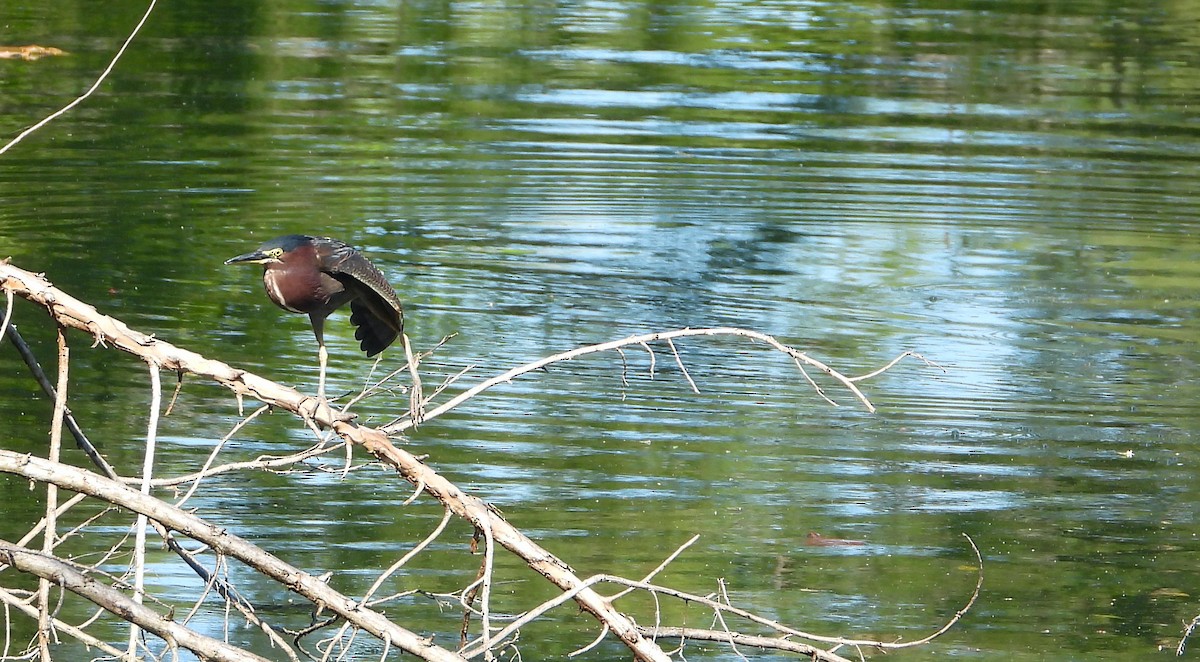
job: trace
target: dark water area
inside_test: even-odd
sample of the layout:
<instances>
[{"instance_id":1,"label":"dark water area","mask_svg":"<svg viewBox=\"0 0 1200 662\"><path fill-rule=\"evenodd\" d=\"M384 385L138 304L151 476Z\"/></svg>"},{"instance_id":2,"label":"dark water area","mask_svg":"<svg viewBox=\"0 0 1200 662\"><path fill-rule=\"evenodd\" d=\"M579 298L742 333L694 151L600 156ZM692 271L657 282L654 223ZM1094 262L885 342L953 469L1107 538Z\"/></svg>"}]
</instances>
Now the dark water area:
<instances>
[{"instance_id":1,"label":"dark water area","mask_svg":"<svg viewBox=\"0 0 1200 662\"><path fill-rule=\"evenodd\" d=\"M660 2L465 3L461 2L165 2L94 97L0 156L0 253L138 330L304 390L316 390L316 347L306 320L270 306L256 270L222 266L222 260L293 231L335 236L364 250L398 288L417 349L457 334L423 364L428 385L475 365L451 392L518 364L585 344L678 327L737 326L763 331L852 375L872 371L906 349L921 352L946 370L908 361L862 386L879 410L871 415L830 384L835 409L816 395L787 359L741 339L713 338L676 342L701 394L694 394L665 346L658 348L654 379L644 350L615 354L592 355L504 385L414 432L403 443L449 479L501 507L509 520L579 571L641 577L695 533L701 539L658 579L703 595L723 578L734 601L810 632L859 638L917 639L939 628L967 601L976 577L968 533L983 553L985 581L978 603L948 634L897 659L1100 660L1172 655L1184 623L1200 613L1200 363L1197 69L1200 2ZM425 500L403 507L411 487L379 468L354 472L243 473L210 481L191 506L347 592L357 593L436 525L442 510ZM61 47L69 56L0 62L0 136L5 140L88 89L145 7L14 1L0 7L0 42ZM72 333L71 407L112 462L137 472L150 397L144 364ZM239 419L237 403L221 389L189 379L162 430L161 475L191 473ZM42 453L52 411L7 343L0 347L0 439L5 449ZM457 590L475 578L469 526L461 522L387 589ZM594 623L567 606L523 633L523 659L561 659L596 636ZM288 415L260 416L222 450L221 462L307 447L312 434ZM342 313L328 322L332 393L357 390L370 370ZM514 613L552 595L550 587L502 555L495 608ZM413 598L393 612L447 644L455 639L460 613ZM11 541L41 512L25 481L0 478ZM198 582L174 557L157 552L149 581L187 603ZM242 588L293 626L308 621L273 584L235 569ZM14 317L48 367L54 365L54 338L43 313L18 301ZM385 422L407 407L407 396L382 396L359 405L360 421ZM711 613L663 601L667 618L707 628ZM690 644L686 659L738 659L725 648ZM266 641L247 627L228 636L270 658ZM610 641L580 659L625 659L628 652ZM221 605L215 603L199 627L221 637ZM809 532L866 544L814 547ZM636 600L621 606L648 623L653 604ZM404 363L393 349L378 370Z\"/></svg>"}]
</instances>

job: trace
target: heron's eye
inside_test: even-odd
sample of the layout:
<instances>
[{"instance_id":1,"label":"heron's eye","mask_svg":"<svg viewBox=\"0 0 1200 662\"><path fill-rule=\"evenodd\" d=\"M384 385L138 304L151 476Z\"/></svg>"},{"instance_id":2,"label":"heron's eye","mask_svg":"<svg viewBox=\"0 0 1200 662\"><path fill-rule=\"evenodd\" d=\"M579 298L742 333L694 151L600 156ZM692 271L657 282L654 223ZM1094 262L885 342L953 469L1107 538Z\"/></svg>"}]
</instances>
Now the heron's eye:
<instances>
[{"instance_id":1,"label":"heron's eye","mask_svg":"<svg viewBox=\"0 0 1200 662\"><path fill-rule=\"evenodd\" d=\"M284 252L282 248L273 248L267 251L266 254L268 257L276 259L280 257Z\"/></svg>"}]
</instances>

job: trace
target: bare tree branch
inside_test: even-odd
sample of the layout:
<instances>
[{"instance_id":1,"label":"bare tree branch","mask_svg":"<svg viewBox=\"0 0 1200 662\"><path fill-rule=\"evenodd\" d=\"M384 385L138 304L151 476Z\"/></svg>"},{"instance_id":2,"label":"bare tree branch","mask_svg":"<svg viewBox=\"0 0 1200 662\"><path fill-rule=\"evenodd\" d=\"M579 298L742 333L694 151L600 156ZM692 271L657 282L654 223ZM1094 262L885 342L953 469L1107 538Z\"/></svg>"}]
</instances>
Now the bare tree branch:
<instances>
[{"instance_id":1,"label":"bare tree branch","mask_svg":"<svg viewBox=\"0 0 1200 662\"><path fill-rule=\"evenodd\" d=\"M215 639L200 634L160 615L151 609L129 598L123 593L91 578L54 556L29 550L0 540L0 558L8 565L86 598L161 637L172 646L182 646L207 659L223 662L269 662L264 658L247 652ZM44 660L54 659L47 656Z\"/></svg>"},{"instance_id":2,"label":"bare tree branch","mask_svg":"<svg viewBox=\"0 0 1200 662\"><path fill-rule=\"evenodd\" d=\"M217 552L239 560L295 592L337 614L378 637L388 636L393 644L424 659L449 661L463 658L391 622L384 616L343 595L317 579L221 528L154 498L143 494L120 483L77 468L6 450L0 450L0 472L14 474L99 498L159 522L168 528L204 543ZM114 613L126 616L122 609L114 609Z\"/></svg>"},{"instance_id":3,"label":"bare tree branch","mask_svg":"<svg viewBox=\"0 0 1200 662\"><path fill-rule=\"evenodd\" d=\"M748 610L649 583L650 579L677 556L691 540L639 583L608 574L582 580L562 561L512 526L490 505L458 488L403 448L396 447L387 437L444 413L489 388L549 364L592 353L636 345L648 350L652 372L656 359L651 343L666 342L689 384L696 388L673 341L682 337L733 335L761 342L793 359L805 379L827 398L805 370L806 366L820 371L851 392L870 411L873 407L854 382L880 372L853 379L763 333L738 328L684 329L647 334L572 350L520 366L476 385L421 415L427 403L418 390L410 391L409 418L380 428L358 426L349 411L334 412L315 398L136 331L59 290L37 275L0 261L0 287L45 308L59 325L87 331L98 345L111 346L181 375L190 373L211 379L229 389L241 403L245 395L302 417L320 441L312 448L289 456L213 466L220 443L200 471L185 477L158 479L152 484L169 486L191 481L189 495L207 475L244 468L274 469L339 448L323 440L321 427L339 436L347 446L358 445L417 488L407 504L422 492L439 500L449 513L469 521L486 543L478 584L482 599L478 613L483 619L481 636L467 646L471 655L491 656L514 642L519 630L513 626L492 632L489 593L493 580L493 556L498 549L508 550L562 591L560 597L537 608L543 611L571 599L600 622L603 633L612 633L628 647L636 659L662 662L671 659L639 625L616 609L613 602L628 591L606 598L592 587L601 580L650 593L656 603L660 595L708 605L719 613L737 615L790 636L843 645L875 645L890 649L891 644L813 635L758 617ZM175 540L166 529L173 529L208 545L216 554L241 560L355 627L346 638L346 626L320 644L328 657L337 649L345 655L359 630L377 636L387 648L396 646L427 659L465 659L391 623L370 608L371 596L388 573L359 601L350 600L315 579L235 537L169 505L128 488L118 480L108 480L74 468L0 450L0 470L89 494L151 518L170 545ZM225 598L269 634L273 631L253 615L226 586L215 584ZM751 641L724 625L718 632L731 647ZM414 376L420 355L407 348L409 374ZM363 389L379 390L398 371ZM412 552L419 551L441 532L441 526ZM192 554L179 550L181 557L193 565ZM313 631L332 623L332 619L305 630Z\"/></svg>"},{"instance_id":4,"label":"bare tree branch","mask_svg":"<svg viewBox=\"0 0 1200 662\"><path fill-rule=\"evenodd\" d=\"M482 392L503 383L507 383L520 376L559 362L568 361L584 355L619 349L631 345L640 345L651 354L651 375L654 369L654 353L648 344L652 342L667 342L672 349L675 358L693 390L699 392L674 348L673 340L681 337L730 335L743 337L762 342L794 359L803 371L803 365L808 365L826 374L852 393L869 412L874 412L875 408L852 379L822 362L781 343L773 337L757 331L732 327L719 327L700 329L683 329L632 336L628 338L578 348L543 358L517 367L483 381L430 410L423 412L423 421L427 421L446 413ZM400 419L379 429L386 434L392 435L403 432L413 427L412 419ZM892 365L905 356L914 354L908 351L893 361ZM877 375L882 371L876 371L859 379ZM809 382L816 384L804 373Z\"/></svg>"},{"instance_id":5,"label":"bare tree branch","mask_svg":"<svg viewBox=\"0 0 1200 662\"><path fill-rule=\"evenodd\" d=\"M658 626L653 628L643 626L642 631L647 636L678 638L682 641L691 640L737 644L769 650L789 652L807 656L814 661L823 662L851 662L848 659L831 652L803 643L777 637L767 637L745 634L733 631L708 630L695 628Z\"/></svg>"}]
</instances>

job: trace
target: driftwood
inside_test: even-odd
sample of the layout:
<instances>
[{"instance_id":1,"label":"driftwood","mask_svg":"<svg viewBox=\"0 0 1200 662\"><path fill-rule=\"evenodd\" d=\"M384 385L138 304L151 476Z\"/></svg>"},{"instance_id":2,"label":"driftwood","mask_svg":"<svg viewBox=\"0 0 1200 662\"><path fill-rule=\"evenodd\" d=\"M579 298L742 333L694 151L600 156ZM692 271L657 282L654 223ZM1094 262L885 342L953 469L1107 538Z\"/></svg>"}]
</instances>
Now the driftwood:
<instances>
[{"instance_id":1,"label":"driftwood","mask_svg":"<svg viewBox=\"0 0 1200 662\"><path fill-rule=\"evenodd\" d=\"M833 402L804 369L815 369L847 389L869 410L872 406L856 384L890 367L907 354L863 377L849 377L761 333L742 329L687 329L640 336L579 349L535 362L486 380L437 406L432 401L448 384L426 399L414 402L410 414L380 429L357 425L351 412L334 410L316 398L137 331L52 286L45 278L6 263L0 263L0 285L9 300L0 329L4 335L16 295L44 308L59 327L85 331L96 345L110 346L136 356L148 364L154 381L160 369L210 380L226 387L240 400L248 398L294 414L313 430L331 429L346 447L361 447L416 487L411 501L422 493L438 500L447 512L438 530L381 576L375 586L433 540L453 515L470 522L484 544L480 575L460 592L467 618L478 616L478 636L465 638L458 651L440 647L391 621L371 607L370 595L355 599L339 593L320 580L215 525L145 493L151 486L193 482L192 491L203 477L234 470L275 466L332 450L328 443L286 458L234 465L207 466L187 477L135 479L101 475L54 461L0 450L0 471L104 501L149 519L168 543L178 534L204 543L213 554L238 560L313 603L342 627L330 642L364 631L391 647L431 660L490 659L517 637L520 627L563 602L572 601L600 622L603 634L614 634L638 660L672 660L657 641L674 638L721 641L730 646L760 647L798 653L820 660L844 660L834 651L843 646L890 649L925 643L949 629L976 600L979 584L963 609L933 634L917 642L889 642L814 635L754 615L753 610L650 583L654 575L691 544L690 540L641 581L607 574L584 578L509 523L490 505L458 488L409 452L392 444L388 436L444 414L468 398L544 365L588 353L637 346L655 356L651 343L666 344L685 377L688 371L671 340L688 336L728 335L752 339L788 356L821 397ZM55 559L50 541L39 552L26 546L40 530L52 542L56 514L48 507L47 518L20 543L0 543L0 560L15 569L44 578L40 599L40 629L76 634L49 615L49 587L54 584L76 593L169 642L214 659L256 659L244 651L227 651L154 618L148 607L128 605L110 591L91 591L86 588L97 583L89 568ZM562 591L560 597L533 608L504 628L493 627L490 603L493 559L499 548L510 552ZM707 606L721 619L736 617L776 636L739 633L727 627L705 631L665 626L648 629L617 610L613 603L634 589ZM230 588L208 575L219 596L238 609L292 659L298 658L272 625L261 620ZM596 590L601 583L623 586L627 589L607 597ZM58 401L64 400L66 360L61 360ZM61 401L53 422L58 429L69 413ZM199 564L178 546L172 547L193 569ZM12 594L0 588L0 601L12 604ZM388 375L416 371L417 363ZM135 657L136 646L131 642L128 656ZM38 644L47 652L47 635ZM412 413L427 408L423 418ZM66 357L65 340L59 350Z\"/></svg>"},{"instance_id":2,"label":"driftwood","mask_svg":"<svg viewBox=\"0 0 1200 662\"><path fill-rule=\"evenodd\" d=\"M62 56L68 54L64 51L55 47L45 47L37 45L24 45L22 46L0 46L0 59L20 59L28 61L32 61L49 56Z\"/></svg>"}]
</instances>

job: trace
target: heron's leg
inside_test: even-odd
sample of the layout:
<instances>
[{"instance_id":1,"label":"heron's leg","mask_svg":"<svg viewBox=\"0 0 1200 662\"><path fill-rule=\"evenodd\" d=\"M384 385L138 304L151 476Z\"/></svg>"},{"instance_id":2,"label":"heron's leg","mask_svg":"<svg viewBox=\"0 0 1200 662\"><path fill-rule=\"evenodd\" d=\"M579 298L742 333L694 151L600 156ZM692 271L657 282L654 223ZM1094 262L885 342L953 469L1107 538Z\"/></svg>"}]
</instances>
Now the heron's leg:
<instances>
[{"instance_id":1,"label":"heron's leg","mask_svg":"<svg viewBox=\"0 0 1200 662\"><path fill-rule=\"evenodd\" d=\"M310 319L318 344L319 375L318 390L318 398L323 401L325 398L325 385L328 353L323 338L323 328L324 318L311 314Z\"/></svg>"},{"instance_id":2,"label":"heron's leg","mask_svg":"<svg viewBox=\"0 0 1200 662\"><path fill-rule=\"evenodd\" d=\"M318 349L319 367L318 397L323 400L325 399L325 385L327 365L327 351L323 342L321 342Z\"/></svg>"}]
</instances>

